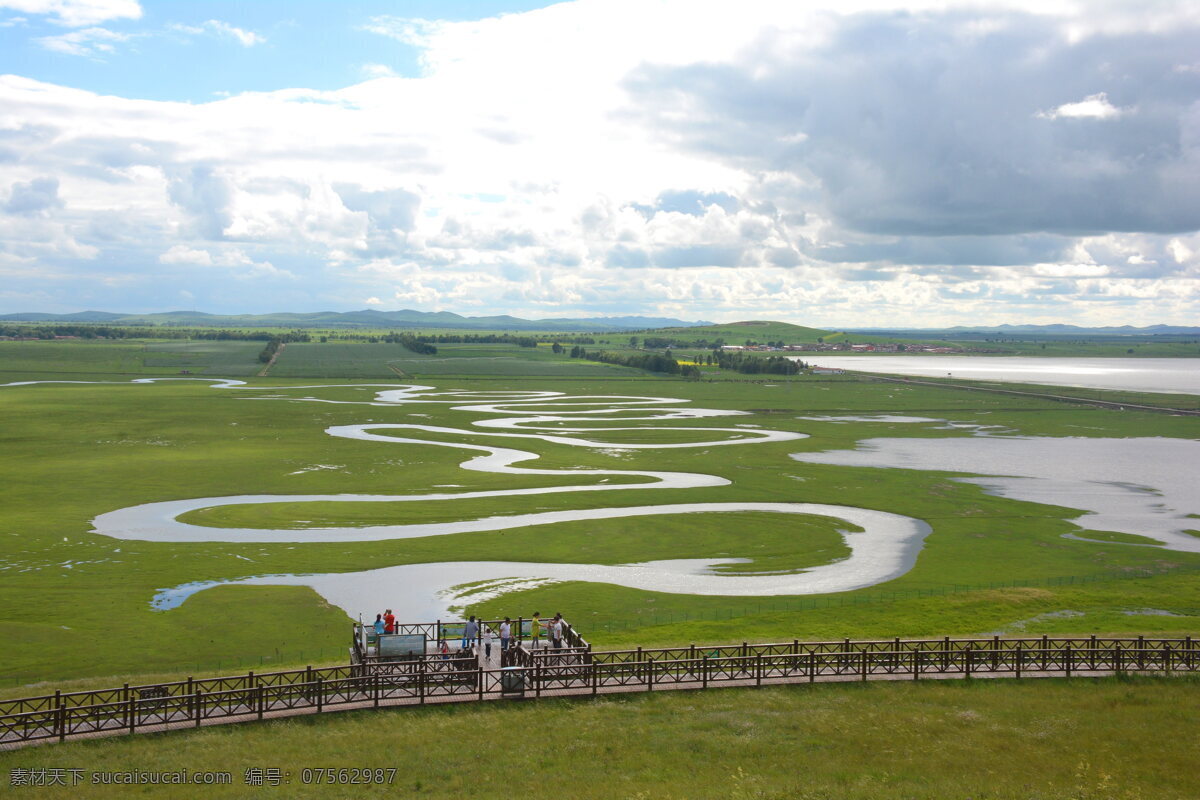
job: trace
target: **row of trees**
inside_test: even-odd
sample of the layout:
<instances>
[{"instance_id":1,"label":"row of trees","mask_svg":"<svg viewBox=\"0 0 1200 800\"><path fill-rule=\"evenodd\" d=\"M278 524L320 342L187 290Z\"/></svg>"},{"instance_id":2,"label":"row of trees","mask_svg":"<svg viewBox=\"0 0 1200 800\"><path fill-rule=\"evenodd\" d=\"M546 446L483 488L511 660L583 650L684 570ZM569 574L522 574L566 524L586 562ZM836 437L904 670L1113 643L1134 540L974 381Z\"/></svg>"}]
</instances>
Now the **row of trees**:
<instances>
[{"instance_id":1,"label":"row of trees","mask_svg":"<svg viewBox=\"0 0 1200 800\"><path fill-rule=\"evenodd\" d=\"M699 339L680 339L650 336L640 339L636 336L632 336L629 340L630 347L638 348L639 344L646 349L662 349L681 348L718 349L726 344L724 338L718 338L712 341L703 338Z\"/></svg>"},{"instance_id":2,"label":"row of trees","mask_svg":"<svg viewBox=\"0 0 1200 800\"><path fill-rule=\"evenodd\" d=\"M276 338L270 340L258 356L258 361L262 363L269 363L274 357L283 343L281 339Z\"/></svg>"},{"instance_id":3,"label":"row of trees","mask_svg":"<svg viewBox=\"0 0 1200 800\"><path fill-rule=\"evenodd\" d=\"M413 336L408 334L389 334L384 341L400 344L411 352L427 355L435 355L438 351L436 347Z\"/></svg>"},{"instance_id":4,"label":"row of trees","mask_svg":"<svg viewBox=\"0 0 1200 800\"><path fill-rule=\"evenodd\" d=\"M429 334L415 337L424 342L443 344L457 343L476 344L492 344L515 343L519 345L528 347L537 345L537 339L532 337L506 333L496 334ZM577 344L595 344L596 340L591 337L583 336L559 336L556 341ZM532 345L526 344L532 340Z\"/></svg>"},{"instance_id":5,"label":"row of trees","mask_svg":"<svg viewBox=\"0 0 1200 800\"><path fill-rule=\"evenodd\" d=\"M743 351L717 351L714 355L717 366L721 369L734 371L744 374L769 374L792 375L797 374L807 366L801 361L781 356L772 356L765 358L760 358L747 354Z\"/></svg>"},{"instance_id":6,"label":"row of trees","mask_svg":"<svg viewBox=\"0 0 1200 800\"><path fill-rule=\"evenodd\" d=\"M586 351L582 346L576 345L570 352L570 357L590 360L622 366L632 367L670 375L680 374L681 370L680 365L668 352L664 354L640 351L636 352Z\"/></svg>"},{"instance_id":7,"label":"row of trees","mask_svg":"<svg viewBox=\"0 0 1200 800\"><path fill-rule=\"evenodd\" d=\"M311 341L311 336L303 331L295 330L282 334L264 330L210 329L174 329L62 323L35 325L0 323L0 336L18 338L53 339L60 336L70 336L86 339L173 339L263 341L278 339L284 342L301 341Z\"/></svg>"}]
</instances>

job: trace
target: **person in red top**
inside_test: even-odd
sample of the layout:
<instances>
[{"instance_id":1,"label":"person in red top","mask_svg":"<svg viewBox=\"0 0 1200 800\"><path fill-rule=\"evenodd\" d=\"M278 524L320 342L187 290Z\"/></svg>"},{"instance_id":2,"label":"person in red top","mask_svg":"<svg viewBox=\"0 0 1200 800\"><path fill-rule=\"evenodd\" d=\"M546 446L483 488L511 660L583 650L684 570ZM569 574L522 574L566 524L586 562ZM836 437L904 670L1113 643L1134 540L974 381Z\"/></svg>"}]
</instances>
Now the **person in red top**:
<instances>
[{"instance_id":1,"label":"person in red top","mask_svg":"<svg viewBox=\"0 0 1200 800\"><path fill-rule=\"evenodd\" d=\"M385 630L385 634L395 634L395 617L391 609L387 609L384 616Z\"/></svg>"}]
</instances>

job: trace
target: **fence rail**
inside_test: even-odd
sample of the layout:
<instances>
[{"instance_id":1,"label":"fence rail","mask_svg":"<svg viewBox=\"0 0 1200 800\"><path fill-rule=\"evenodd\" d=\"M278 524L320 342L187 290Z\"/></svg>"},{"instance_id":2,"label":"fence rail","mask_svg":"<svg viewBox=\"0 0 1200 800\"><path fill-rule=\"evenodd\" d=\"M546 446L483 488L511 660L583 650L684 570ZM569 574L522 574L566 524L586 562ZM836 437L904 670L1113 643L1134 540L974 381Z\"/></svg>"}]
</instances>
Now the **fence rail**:
<instances>
[{"instance_id":1,"label":"fence rail","mask_svg":"<svg viewBox=\"0 0 1200 800\"><path fill-rule=\"evenodd\" d=\"M76 737L197 726L218 721L243 721L339 709L520 697L565 696L672 688L705 688L720 684L754 686L774 683L940 677L1062 675L1141 672L1200 672L1200 639L1093 638L1015 638L849 641L727 645L598 652L581 650L540 654L526 665L495 670L431 660L318 668L134 686L0 701L0 748Z\"/></svg>"}]
</instances>

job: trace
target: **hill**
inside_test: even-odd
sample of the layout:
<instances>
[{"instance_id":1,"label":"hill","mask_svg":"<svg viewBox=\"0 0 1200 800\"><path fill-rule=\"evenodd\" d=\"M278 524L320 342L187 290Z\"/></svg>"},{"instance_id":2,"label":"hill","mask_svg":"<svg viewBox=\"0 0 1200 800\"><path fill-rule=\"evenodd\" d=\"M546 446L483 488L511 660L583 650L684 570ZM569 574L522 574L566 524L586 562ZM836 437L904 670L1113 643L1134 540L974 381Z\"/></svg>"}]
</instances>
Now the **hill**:
<instances>
[{"instance_id":1,"label":"hill","mask_svg":"<svg viewBox=\"0 0 1200 800\"><path fill-rule=\"evenodd\" d=\"M740 344L748 340L759 342L782 341L787 343L814 342L821 338L840 336L827 330L805 327L783 322L755 320L720 324L707 323L682 327L664 327L642 331L676 339L707 340L724 339L727 344Z\"/></svg>"},{"instance_id":2,"label":"hill","mask_svg":"<svg viewBox=\"0 0 1200 800\"><path fill-rule=\"evenodd\" d=\"M0 321L21 322L92 322L116 325L155 326L334 328L387 328L575 332L592 332L654 328L671 326L685 328L712 323L636 316L581 318L554 318L531 320L505 315L497 316L469 317L450 312L424 312L412 310L384 311L366 309L352 312L275 313L256 315L217 315L194 311L178 311L144 314L129 314L89 311L70 314L53 314L34 312L0 315Z\"/></svg>"}]
</instances>

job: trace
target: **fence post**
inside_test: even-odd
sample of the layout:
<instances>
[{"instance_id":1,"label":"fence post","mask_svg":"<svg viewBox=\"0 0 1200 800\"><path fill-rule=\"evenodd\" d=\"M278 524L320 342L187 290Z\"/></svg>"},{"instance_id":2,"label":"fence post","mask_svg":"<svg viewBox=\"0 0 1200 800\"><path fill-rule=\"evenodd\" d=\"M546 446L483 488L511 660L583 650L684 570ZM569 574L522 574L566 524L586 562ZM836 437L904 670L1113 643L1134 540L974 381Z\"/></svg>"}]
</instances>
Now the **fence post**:
<instances>
[{"instance_id":1,"label":"fence post","mask_svg":"<svg viewBox=\"0 0 1200 800\"><path fill-rule=\"evenodd\" d=\"M1041 667L1042 672L1048 670L1049 645L1048 636L1044 634L1042 638Z\"/></svg>"},{"instance_id":2,"label":"fence post","mask_svg":"<svg viewBox=\"0 0 1200 800\"><path fill-rule=\"evenodd\" d=\"M1123 669L1123 660L1124 648L1119 642L1115 644L1114 663L1114 670L1118 675L1122 673Z\"/></svg>"},{"instance_id":3,"label":"fence post","mask_svg":"<svg viewBox=\"0 0 1200 800\"><path fill-rule=\"evenodd\" d=\"M941 671L944 673L949 671L950 649L950 639L947 635L943 640L943 651Z\"/></svg>"},{"instance_id":4,"label":"fence post","mask_svg":"<svg viewBox=\"0 0 1200 800\"><path fill-rule=\"evenodd\" d=\"M1168 673L1172 671L1172 649L1169 644L1163 644L1163 671Z\"/></svg>"},{"instance_id":5,"label":"fence post","mask_svg":"<svg viewBox=\"0 0 1200 800\"><path fill-rule=\"evenodd\" d=\"M973 653L975 652L971 644L968 644L966 649L964 651L964 666L965 678L972 678L973 658Z\"/></svg>"},{"instance_id":6,"label":"fence post","mask_svg":"<svg viewBox=\"0 0 1200 800\"><path fill-rule=\"evenodd\" d=\"M599 674L597 670L597 663L593 660L589 660L590 679L591 681L592 694L595 695L598 693L599 678Z\"/></svg>"},{"instance_id":7,"label":"fence post","mask_svg":"<svg viewBox=\"0 0 1200 800\"><path fill-rule=\"evenodd\" d=\"M920 654L922 651L917 647L911 650L911 668L914 680L920 680Z\"/></svg>"},{"instance_id":8,"label":"fence post","mask_svg":"<svg viewBox=\"0 0 1200 800\"><path fill-rule=\"evenodd\" d=\"M998 671L999 667L1000 645L999 636L994 634L992 642L992 656L991 663L992 671Z\"/></svg>"},{"instance_id":9,"label":"fence post","mask_svg":"<svg viewBox=\"0 0 1200 800\"><path fill-rule=\"evenodd\" d=\"M763 676L763 671L762 654L758 652L755 656L756 685L761 688Z\"/></svg>"},{"instance_id":10,"label":"fence post","mask_svg":"<svg viewBox=\"0 0 1200 800\"><path fill-rule=\"evenodd\" d=\"M1023 647L1021 643L1018 642L1015 649L1015 677L1019 679L1022 677Z\"/></svg>"},{"instance_id":11,"label":"fence post","mask_svg":"<svg viewBox=\"0 0 1200 800\"><path fill-rule=\"evenodd\" d=\"M1090 638L1089 668L1094 671L1096 668L1096 660L1097 638L1095 634L1092 634Z\"/></svg>"},{"instance_id":12,"label":"fence post","mask_svg":"<svg viewBox=\"0 0 1200 800\"><path fill-rule=\"evenodd\" d=\"M1189 671L1194 667L1194 652L1191 635L1185 637L1185 666Z\"/></svg>"},{"instance_id":13,"label":"fence post","mask_svg":"<svg viewBox=\"0 0 1200 800\"><path fill-rule=\"evenodd\" d=\"M1069 642L1064 649L1064 654L1063 658L1066 678L1071 676L1073 661L1073 648Z\"/></svg>"},{"instance_id":14,"label":"fence post","mask_svg":"<svg viewBox=\"0 0 1200 800\"><path fill-rule=\"evenodd\" d=\"M1145 670L1145 644L1143 635L1139 635L1138 640L1138 652L1137 665L1139 670Z\"/></svg>"},{"instance_id":15,"label":"fence post","mask_svg":"<svg viewBox=\"0 0 1200 800\"><path fill-rule=\"evenodd\" d=\"M195 701L195 727L200 727L203 714L202 706L203 700L203 691L197 690L194 695Z\"/></svg>"},{"instance_id":16,"label":"fence post","mask_svg":"<svg viewBox=\"0 0 1200 800\"><path fill-rule=\"evenodd\" d=\"M702 688L707 688L709 680L709 658L707 654L703 656L701 665L702 675Z\"/></svg>"},{"instance_id":17,"label":"fence post","mask_svg":"<svg viewBox=\"0 0 1200 800\"><path fill-rule=\"evenodd\" d=\"M427 665L424 659L419 662L418 677L418 688L419 704L425 704L426 682L426 671Z\"/></svg>"},{"instance_id":18,"label":"fence post","mask_svg":"<svg viewBox=\"0 0 1200 800\"><path fill-rule=\"evenodd\" d=\"M860 668L862 681L866 681L868 673L868 651L865 649L861 651L861 661Z\"/></svg>"},{"instance_id":19,"label":"fence post","mask_svg":"<svg viewBox=\"0 0 1200 800\"><path fill-rule=\"evenodd\" d=\"M541 659L534 659L534 673L535 697L540 698L542 689L541 673L542 661Z\"/></svg>"},{"instance_id":20,"label":"fence post","mask_svg":"<svg viewBox=\"0 0 1200 800\"><path fill-rule=\"evenodd\" d=\"M255 687L257 714L259 720L263 719L265 707L265 697L263 684L259 683Z\"/></svg>"},{"instance_id":21,"label":"fence post","mask_svg":"<svg viewBox=\"0 0 1200 800\"><path fill-rule=\"evenodd\" d=\"M381 691L381 675L377 671L369 676L372 682L373 704L376 709L379 708Z\"/></svg>"},{"instance_id":22,"label":"fence post","mask_svg":"<svg viewBox=\"0 0 1200 800\"><path fill-rule=\"evenodd\" d=\"M318 677L316 681L317 685L316 689L317 693L317 710L319 714L323 711L324 687L323 678Z\"/></svg>"}]
</instances>

